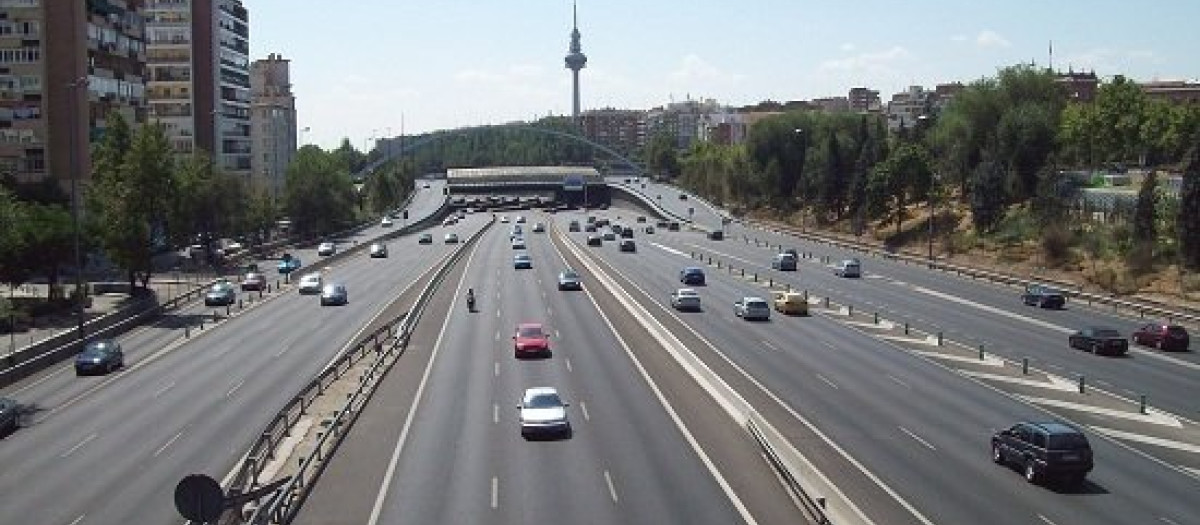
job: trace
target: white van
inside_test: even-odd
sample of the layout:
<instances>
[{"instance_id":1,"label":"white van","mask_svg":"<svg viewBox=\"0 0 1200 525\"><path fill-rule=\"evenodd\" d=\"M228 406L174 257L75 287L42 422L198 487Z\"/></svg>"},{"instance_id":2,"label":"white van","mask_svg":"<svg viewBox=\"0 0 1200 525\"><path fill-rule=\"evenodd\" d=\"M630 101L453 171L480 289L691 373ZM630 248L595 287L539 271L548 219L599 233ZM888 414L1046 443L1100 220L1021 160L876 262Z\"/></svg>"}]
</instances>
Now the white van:
<instances>
[{"instance_id":1,"label":"white van","mask_svg":"<svg viewBox=\"0 0 1200 525\"><path fill-rule=\"evenodd\" d=\"M856 259L846 259L848 260L843 260L834 265L834 272L836 276L850 278L857 278L861 277L861 263Z\"/></svg>"}]
</instances>

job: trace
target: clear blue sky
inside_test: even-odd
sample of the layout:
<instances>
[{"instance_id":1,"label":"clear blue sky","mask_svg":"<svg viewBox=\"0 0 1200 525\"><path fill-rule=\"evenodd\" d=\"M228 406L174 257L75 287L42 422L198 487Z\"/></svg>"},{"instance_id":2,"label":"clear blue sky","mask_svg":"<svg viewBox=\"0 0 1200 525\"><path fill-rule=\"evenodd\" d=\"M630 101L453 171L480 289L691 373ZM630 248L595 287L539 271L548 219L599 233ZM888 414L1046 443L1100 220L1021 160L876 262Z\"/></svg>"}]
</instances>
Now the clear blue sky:
<instances>
[{"instance_id":1,"label":"clear blue sky","mask_svg":"<svg viewBox=\"0 0 1200 525\"><path fill-rule=\"evenodd\" d=\"M851 86L865 86L880 90L884 99L909 85L974 80L1021 61L1046 64L1051 40L1056 68L1094 69L1102 78L1121 73L1137 80L1200 78L1199 0L1069 0L933 0L844 2L828 0L580 0L579 23L588 64L581 74L583 108L609 107L647 109L674 100L712 98L731 105L843 95ZM520 120L570 112L570 73L562 65L569 41L572 3L568 0L367 0L324 2L308 0L245 0L251 16L251 59L259 59L274 51L290 59L301 127L311 127L304 140L329 147L348 136L359 149L372 135L399 134L403 119L405 133Z\"/></svg>"}]
</instances>

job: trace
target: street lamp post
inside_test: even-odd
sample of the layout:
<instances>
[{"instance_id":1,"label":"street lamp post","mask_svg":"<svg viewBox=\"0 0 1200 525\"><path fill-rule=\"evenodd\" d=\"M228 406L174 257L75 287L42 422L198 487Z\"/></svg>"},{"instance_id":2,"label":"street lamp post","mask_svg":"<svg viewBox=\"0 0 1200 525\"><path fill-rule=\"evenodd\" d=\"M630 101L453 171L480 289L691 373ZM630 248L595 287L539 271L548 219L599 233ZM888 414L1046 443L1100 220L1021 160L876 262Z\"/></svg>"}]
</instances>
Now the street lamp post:
<instances>
[{"instance_id":1,"label":"street lamp post","mask_svg":"<svg viewBox=\"0 0 1200 525\"><path fill-rule=\"evenodd\" d=\"M794 128L793 133L796 138L800 148L802 159L805 154L806 138L803 128ZM802 212L800 216L801 226L801 231L805 231L806 219L805 215L801 209ZM796 169L800 172L797 177L797 181L803 174L803 163L802 161ZM782 196L786 199L791 196Z\"/></svg>"},{"instance_id":2,"label":"street lamp post","mask_svg":"<svg viewBox=\"0 0 1200 525\"><path fill-rule=\"evenodd\" d=\"M89 82L87 77L83 76L67 84L69 126L68 131L69 145L69 160L71 175L71 208L73 228L73 244L75 268L75 305L77 317L77 332L79 340L85 340L84 323L84 305L82 256L80 240L80 209L81 205L78 186L79 172L79 156L77 151L78 125L78 113L77 106L80 88L86 90Z\"/></svg>"}]
</instances>

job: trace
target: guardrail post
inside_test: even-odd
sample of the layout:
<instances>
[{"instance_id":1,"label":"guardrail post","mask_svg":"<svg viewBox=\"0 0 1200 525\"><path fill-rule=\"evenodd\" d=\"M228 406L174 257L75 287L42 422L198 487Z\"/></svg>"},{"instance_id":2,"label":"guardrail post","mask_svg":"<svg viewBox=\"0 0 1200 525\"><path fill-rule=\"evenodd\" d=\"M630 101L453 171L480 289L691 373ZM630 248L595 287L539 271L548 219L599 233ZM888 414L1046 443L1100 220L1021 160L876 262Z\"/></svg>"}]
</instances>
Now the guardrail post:
<instances>
[{"instance_id":1,"label":"guardrail post","mask_svg":"<svg viewBox=\"0 0 1200 525\"><path fill-rule=\"evenodd\" d=\"M879 313L878 312L874 312L874 324L878 325L880 321Z\"/></svg>"},{"instance_id":2,"label":"guardrail post","mask_svg":"<svg viewBox=\"0 0 1200 525\"><path fill-rule=\"evenodd\" d=\"M847 315L852 317L853 315L853 306L848 304L847 306L847 310L848 314ZM940 346L940 341L939 344Z\"/></svg>"},{"instance_id":3,"label":"guardrail post","mask_svg":"<svg viewBox=\"0 0 1200 525\"><path fill-rule=\"evenodd\" d=\"M769 278L769 287L773 287L774 286L773 277L771 278Z\"/></svg>"},{"instance_id":4,"label":"guardrail post","mask_svg":"<svg viewBox=\"0 0 1200 525\"><path fill-rule=\"evenodd\" d=\"M240 297L238 300L238 306L239 310L244 308L243 301Z\"/></svg>"},{"instance_id":5,"label":"guardrail post","mask_svg":"<svg viewBox=\"0 0 1200 525\"><path fill-rule=\"evenodd\" d=\"M1086 389L1086 380L1084 375L1080 375L1078 378L1078 391L1080 394L1084 394Z\"/></svg>"},{"instance_id":6,"label":"guardrail post","mask_svg":"<svg viewBox=\"0 0 1200 525\"><path fill-rule=\"evenodd\" d=\"M910 331L910 326L908 322L905 322L904 325L904 333L905 335L909 335Z\"/></svg>"},{"instance_id":7,"label":"guardrail post","mask_svg":"<svg viewBox=\"0 0 1200 525\"><path fill-rule=\"evenodd\" d=\"M753 276L753 282L758 282L758 278L757 273L754 273Z\"/></svg>"},{"instance_id":8,"label":"guardrail post","mask_svg":"<svg viewBox=\"0 0 1200 525\"><path fill-rule=\"evenodd\" d=\"M1145 394L1141 394L1139 397L1139 413L1143 414L1147 414L1147 398Z\"/></svg>"},{"instance_id":9,"label":"guardrail post","mask_svg":"<svg viewBox=\"0 0 1200 525\"><path fill-rule=\"evenodd\" d=\"M827 295L824 299L824 307L828 309L830 306L830 299Z\"/></svg>"},{"instance_id":10,"label":"guardrail post","mask_svg":"<svg viewBox=\"0 0 1200 525\"><path fill-rule=\"evenodd\" d=\"M722 267L721 262L719 259L716 264L717 268L720 269Z\"/></svg>"},{"instance_id":11,"label":"guardrail post","mask_svg":"<svg viewBox=\"0 0 1200 525\"><path fill-rule=\"evenodd\" d=\"M229 304L227 304L225 305L226 309L226 317L229 317L230 315L231 305Z\"/></svg>"},{"instance_id":12,"label":"guardrail post","mask_svg":"<svg viewBox=\"0 0 1200 525\"><path fill-rule=\"evenodd\" d=\"M745 270L743 267L740 271L740 274L743 278L745 275Z\"/></svg>"},{"instance_id":13,"label":"guardrail post","mask_svg":"<svg viewBox=\"0 0 1200 525\"><path fill-rule=\"evenodd\" d=\"M981 344L978 345L978 359L981 361L985 360L985 345L981 343Z\"/></svg>"},{"instance_id":14,"label":"guardrail post","mask_svg":"<svg viewBox=\"0 0 1200 525\"><path fill-rule=\"evenodd\" d=\"M943 346L944 338L943 334L941 331L937 332L937 346Z\"/></svg>"},{"instance_id":15,"label":"guardrail post","mask_svg":"<svg viewBox=\"0 0 1200 525\"><path fill-rule=\"evenodd\" d=\"M185 325L185 339L188 338L190 338L190 325Z\"/></svg>"},{"instance_id":16,"label":"guardrail post","mask_svg":"<svg viewBox=\"0 0 1200 525\"><path fill-rule=\"evenodd\" d=\"M1023 357L1022 360L1022 374L1024 375L1028 375L1029 371L1029 361L1028 357Z\"/></svg>"}]
</instances>

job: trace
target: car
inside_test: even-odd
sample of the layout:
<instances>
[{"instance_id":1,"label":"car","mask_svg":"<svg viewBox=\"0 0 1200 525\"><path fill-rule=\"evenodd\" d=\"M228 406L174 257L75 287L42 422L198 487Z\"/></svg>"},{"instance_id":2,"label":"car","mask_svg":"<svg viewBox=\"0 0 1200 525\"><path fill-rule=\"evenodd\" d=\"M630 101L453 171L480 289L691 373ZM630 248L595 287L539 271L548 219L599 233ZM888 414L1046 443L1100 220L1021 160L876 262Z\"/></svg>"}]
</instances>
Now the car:
<instances>
[{"instance_id":1,"label":"car","mask_svg":"<svg viewBox=\"0 0 1200 525\"><path fill-rule=\"evenodd\" d=\"M518 225L513 225L512 229L510 233L510 239L521 236L523 236L523 229L521 225L517 224Z\"/></svg>"},{"instance_id":2,"label":"car","mask_svg":"<svg viewBox=\"0 0 1200 525\"><path fill-rule=\"evenodd\" d=\"M581 227L579 221L575 220L569 221L568 230L570 232L581 232Z\"/></svg>"},{"instance_id":3,"label":"car","mask_svg":"<svg viewBox=\"0 0 1200 525\"><path fill-rule=\"evenodd\" d=\"M705 275L703 269L696 267L686 267L679 271L679 278L680 282L686 285L705 285Z\"/></svg>"},{"instance_id":4,"label":"car","mask_svg":"<svg viewBox=\"0 0 1200 525\"><path fill-rule=\"evenodd\" d=\"M670 305L677 310L682 310L699 311L702 309L701 298L699 294L695 289L689 288L679 288L671 293L670 298Z\"/></svg>"},{"instance_id":5,"label":"car","mask_svg":"<svg viewBox=\"0 0 1200 525\"><path fill-rule=\"evenodd\" d=\"M1133 332L1131 338L1135 344L1155 347L1161 350L1188 351L1190 340L1188 332L1184 327L1163 322L1156 322L1144 325Z\"/></svg>"},{"instance_id":6,"label":"car","mask_svg":"<svg viewBox=\"0 0 1200 525\"><path fill-rule=\"evenodd\" d=\"M1065 295L1059 290L1037 283L1031 283L1026 286L1022 296L1022 300L1025 305L1036 306L1043 308L1060 309L1064 307L1066 302Z\"/></svg>"},{"instance_id":7,"label":"car","mask_svg":"<svg viewBox=\"0 0 1200 525\"><path fill-rule=\"evenodd\" d=\"M766 300L759 297L748 296L740 299L734 303L734 311L735 315L746 320L769 320L771 309Z\"/></svg>"},{"instance_id":8,"label":"car","mask_svg":"<svg viewBox=\"0 0 1200 525\"><path fill-rule=\"evenodd\" d=\"M595 224L593 223L589 223L584 227L584 231L588 233L590 233L597 232L597 228Z\"/></svg>"},{"instance_id":9,"label":"car","mask_svg":"<svg viewBox=\"0 0 1200 525\"><path fill-rule=\"evenodd\" d=\"M261 291L265 289L266 285L266 278L262 273L251 271L244 275L241 281L240 286L243 291Z\"/></svg>"},{"instance_id":10,"label":"car","mask_svg":"<svg viewBox=\"0 0 1200 525\"><path fill-rule=\"evenodd\" d=\"M1099 326L1092 326L1081 329L1069 336L1069 347L1089 351L1096 354L1125 355L1128 350L1128 341L1115 329Z\"/></svg>"},{"instance_id":11,"label":"car","mask_svg":"<svg viewBox=\"0 0 1200 525\"><path fill-rule=\"evenodd\" d=\"M232 284L223 281L213 284L206 293L204 301L205 306L224 306L231 305L236 302L236 291Z\"/></svg>"},{"instance_id":12,"label":"car","mask_svg":"<svg viewBox=\"0 0 1200 525\"><path fill-rule=\"evenodd\" d=\"M639 223L645 223L648 221L647 220L646 216L642 215L641 215L636 218L636 222Z\"/></svg>"},{"instance_id":13,"label":"car","mask_svg":"<svg viewBox=\"0 0 1200 525\"><path fill-rule=\"evenodd\" d=\"M669 222L665 220L660 220L656 222L656 226L659 228L668 228L669 224Z\"/></svg>"},{"instance_id":14,"label":"car","mask_svg":"<svg viewBox=\"0 0 1200 525\"><path fill-rule=\"evenodd\" d=\"M635 242L631 239L622 239L619 244L619 251L623 252L634 253L636 252L636 247Z\"/></svg>"},{"instance_id":15,"label":"car","mask_svg":"<svg viewBox=\"0 0 1200 525\"><path fill-rule=\"evenodd\" d=\"M797 271L797 260L795 256L789 253L783 252L775 255L771 264L772 269L783 271Z\"/></svg>"},{"instance_id":16,"label":"car","mask_svg":"<svg viewBox=\"0 0 1200 525\"><path fill-rule=\"evenodd\" d=\"M344 284L337 283L325 284L321 291L320 302L321 306L332 305L344 305L348 304L348 291Z\"/></svg>"},{"instance_id":17,"label":"car","mask_svg":"<svg viewBox=\"0 0 1200 525\"><path fill-rule=\"evenodd\" d=\"M512 249L522 250L526 249L526 245L525 241L523 237L516 237L512 239L511 244Z\"/></svg>"},{"instance_id":18,"label":"car","mask_svg":"<svg viewBox=\"0 0 1200 525\"><path fill-rule=\"evenodd\" d=\"M614 232L610 231L602 233L602 236L605 241L612 241L616 240L616 236Z\"/></svg>"},{"instance_id":19,"label":"car","mask_svg":"<svg viewBox=\"0 0 1200 525\"><path fill-rule=\"evenodd\" d=\"M513 334L514 348L514 357L518 358L534 356L551 357L551 351L549 337L542 324L529 322L518 324Z\"/></svg>"},{"instance_id":20,"label":"car","mask_svg":"<svg viewBox=\"0 0 1200 525\"><path fill-rule=\"evenodd\" d=\"M457 216L448 216L442 221L442 226L446 227L455 225L457 222Z\"/></svg>"},{"instance_id":21,"label":"car","mask_svg":"<svg viewBox=\"0 0 1200 525\"><path fill-rule=\"evenodd\" d=\"M447 233L444 237L444 244L457 244L459 241L457 234L453 233Z\"/></svg>"},{"instance_id":22,"label":"car","mask_svg":"<svg viewBox=\"0 0 1200 525\"><path fill-rule=\"evenodd\" d=\"M655 232L655 227L653 226L648 225L644 227L644 232L647 234L654 234Z\"/></svg>"},{"instance_id":23,"label":"car","mask_svg":"<svg viewBox=\"0 0 1200 525\"><path fill-rule=\"evenodd\" d=\"M532 228L533 233L543 233L546 231L546 227L544 223L538 221Z\"/></svg>"},{"instance_id":24,"label":"car","mask_svg":"<svg viewBox=\"0 0 1200 525\"><path fill-rule=\"evenodd\" d=\"M634 231L632 227L625 227L618 232L622 238L631 239L634 237Z\"/></svg>"},{"instance_id":25,"label":"car","mask_svg":"<svg viewBox=\"0 0 1200 525\"><path fill-rule=\"evenodd\" d=\"M76 357L74 366L77 375L106 374L124 366L123 352L119 343L110 339L100 339L89 342L85 347Z\"/></svg>"},{"instance_id":26,"label":"car","mask_svg":"<svg viewBox=\"0 0 1200 525\"><path fill-rule=\"evenodd\" d=\"M281 274L288 274L302 267L301 258L285 253L281 257L280 261L277 265L277 271Z\"/></svg>"},{"instance_id":27,"label":"car","mask_svg":"<svg viewBox=\"0 0 1200 525\"><path fill-rule=\"evenodd\" d=\"M422 186L423 189L429 189L430 187L431 186L427 183L423 183Z\"/></svg>"},{"instance_id":28,"label":"car","mask_svg":"<svg viewBox=\"0 0 1200 525\"><path fill-rule=\"evenodd\" d=\"M330 256L336 254L336 245L332 242L323 242L318 245L317 252L317 256Z\"/></svg>"},{"instance_id":29,"label":"car","mask_svg":"<svg viewBox=\"0 0 1200 525\"><path fill-rule=\"evenodd\" d=\"M0 397L0 436L6 435L15 431L19 428L20 406L16 400L4 397Z\"/></svg>"},{"instance_id":30,"label":"car","mask_svg":"<svg viewBox=\"0 0 1200 525\"><path fill-rule=\"evenodd\" d=\"M587 237L586 245L591 246L603 246L603 237L597 234L592 234Z\"/></svg>"},{"instance_id":31,"label":"car","mask_svg":"<svg viewBox=\"0 0 1200 525\"><path fill-rule=\"evenodd\" d=\"M577 272L571 269L567 269L559 273L558 278L558 290L582 290L582 285L581 278Z\"/></svg>"},{"instance_id":32,"label":"car","mask_svg":"<svg viewBox=\"0 0 1200 525\"><path fill-rule=\"evenodd\" d=\"M510 222L508 217L503 215L502 214L499 218L499 221L502 223L506 224Z\"/></svg>"},{"instance_id":33,"label":"car","mask_svg":"<svg viewBox=\"0 0 1200 525\"><path fill-rule=\"evenodd\" d=\"M375 242L370 245L369 252L369 256L372 258L388 258L388 249L386 244L379 242Z\"/></svg>"},{"instance_id":34,"label":"car","mask_svg":"<svg viewBox=\"0 0 1200 525\"><path fill-rule=\"evenodd\" d=\"M1020 422L993 435L991 439L991 456L996 464L1018 466L1028 483L1037 483L1054 478L1061 479L1072 485L1081 485L1094 466L1093 452L1085 434L1069 424L1053 421L1041 422Z\"/></svg>"},{"instance_id":35,"label":"car","mask_svg":"<svg viewBox=\"0 0 1200 525\"><path fill-rule=\"evenodd\" d=\"M418 244L432 244L433 240L432 235L428 233L423 233L418 238Z\"/></svg>"},{"instance_id":36,"label":"car","mask_svg":"<svg viewBox=\"0 0 1200 525\"><path fill-rule=\"evenodd\" d=\"M518 215L516 219L516 223L519 224L524 224L528 221L524 215Z\"/></svg>"},{"instance_id":37,"label":"car","mask_svg":"<svg viewBox=\"0 0 1200 525\"><path fill-rule=\"evenodd\" d=\"M713 230L707 233L707 237L711 240L724 240L724 232L721 230Z\"/></svg>"},{"instance_id":38,"label":"car","mask_svg":"<svg viewBox=\"0 0 1200 525\"><path fill-rule=\"evenodd\" d=\"M381 219L380 226L383 227L389 227L393 226L393 222L391 218L389 217L384 217Z\"/></svg>"},{"instance_id":39,"label":"car","mask_svg":"<svg viewBox=\"0 0 1200 525\"><path fill-rule=\"evenodd\" d=\"M572 435L572 429L566 411L568 404L563 402L556 389L552 387L534 387L525 390L517 407L521 436L526 439L547 435L568 438Z\"/></svg>"},{"instance_id":40,"label":"car","mask_svg":"<svg viewBox=\"0 0 1200 525\"><path fill-rule=\"evenodd\" d=\"M297 287L298 293L305 295L320 293L323 287L323 280L321 274L317 273L310 273L301 277Z\"/></svg>"},{"instance_id":41,"label":"car","mask_svg":"<svg viewBox=\"0 0 1200 525\"><path fill-rule=\"evenodd\" d=\"M532 261L531 257L527 254L516 254L513 259L513 269L532 269Z\"/></svg>"},{"instance_id":42,"label":"car","mask_svg":"<svg viewBox=\"0 0 1200 525\"><path fill-rule=\"evenodd\" d=\"M678 196L679 200L687 200L688 198L687 194L683 193L680 193Z\"/></svg>"},{"instance_id":43,"label":"car","mask_svg":"<svg viewBox=\"0 0 1200 525\"><path fill-rule=\"evenodd\" d=\"M861 263L856 259L846 259L834 264L834 274L839 277L852 278L857 278L861 277Z\"/></svg>"},{"instance_id":44,"label":"car","mask_svg":"<svg viewBox=\"0 0 1200 525\"><path fill-rule=\"evenodd\" d=\"M680 231L681 227L680 228L680 223L676 222L669 222L666 228L670 231Z\"/></svg>"},{"instance_id":45,"label":"car","mask_svg":"<svg viewBox=\"0 0 1200 525\"><path fill-rule=\"evenodd\" d=\"M773 308L777 311L786 315L808 315L808 302L806 298L803 294L792 291L786 291L782 292L774 292Z\"/></svg>"}]
</instances>

